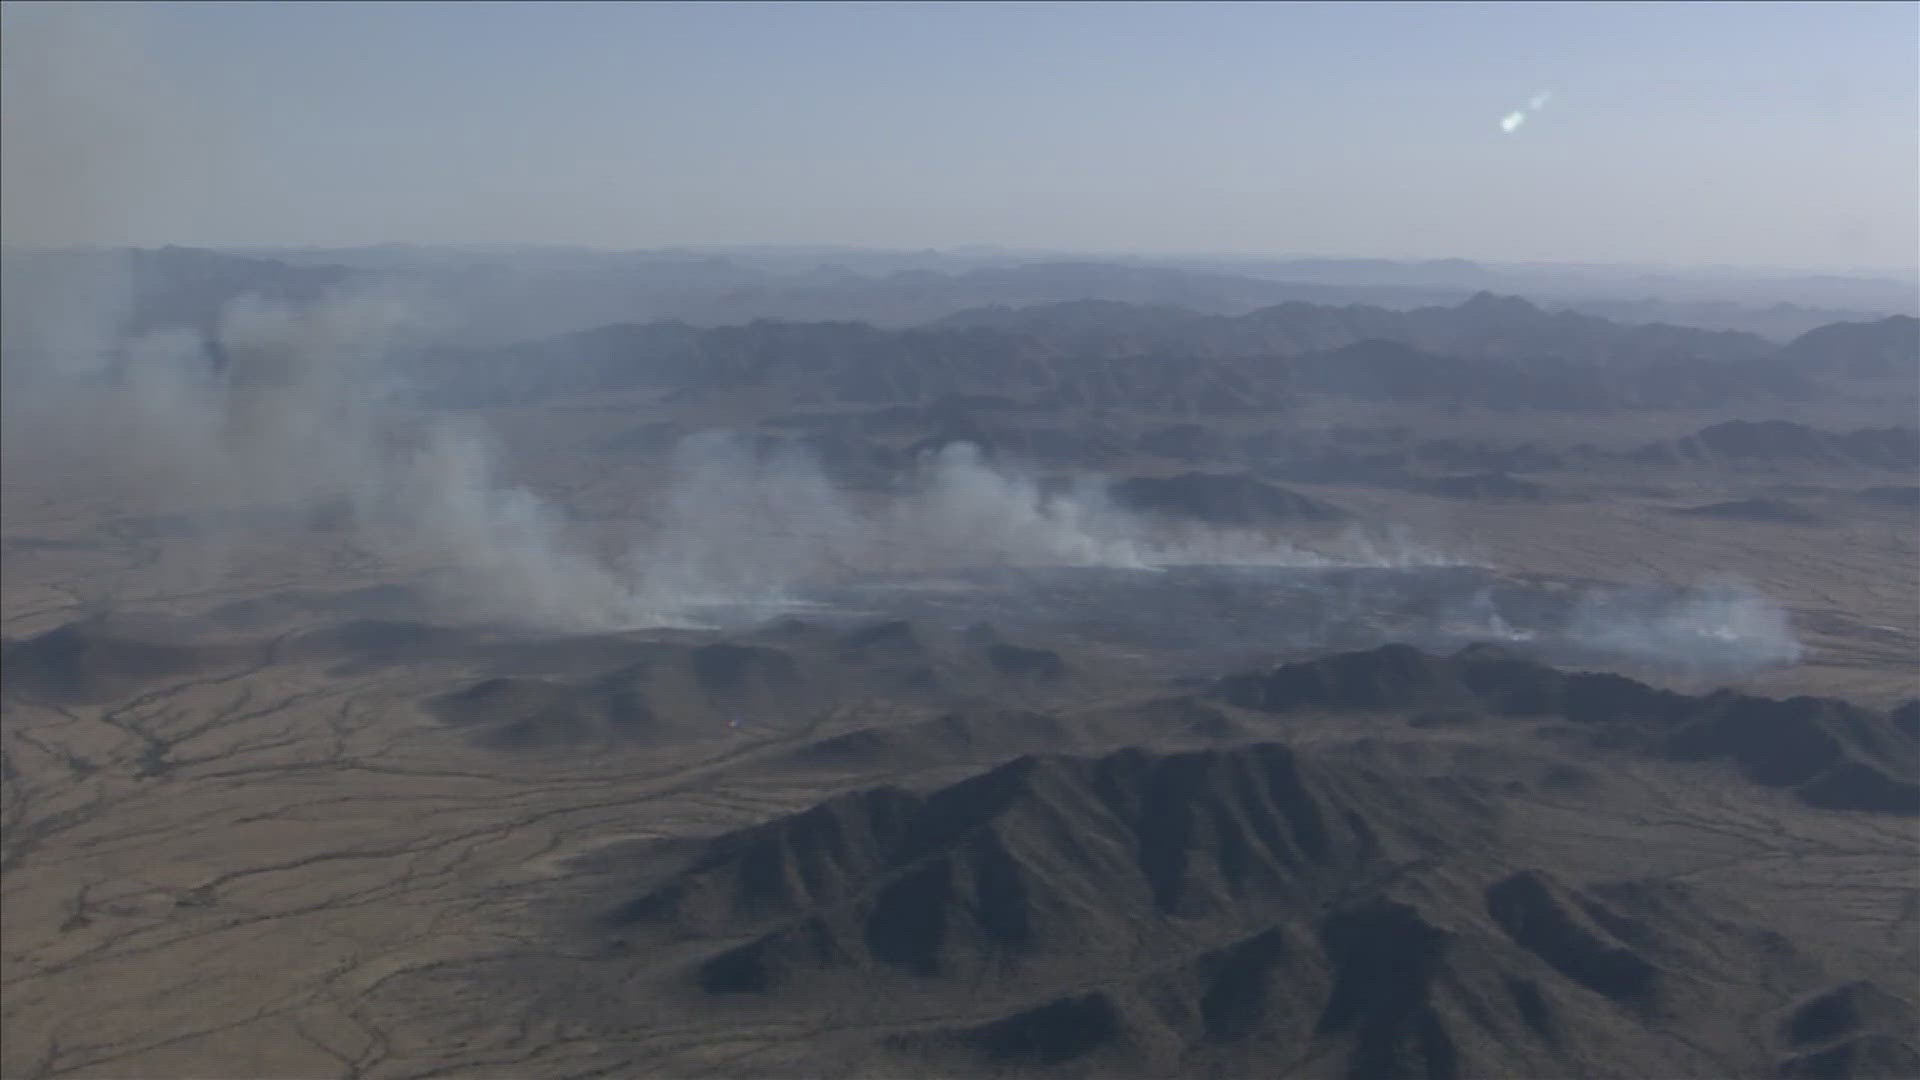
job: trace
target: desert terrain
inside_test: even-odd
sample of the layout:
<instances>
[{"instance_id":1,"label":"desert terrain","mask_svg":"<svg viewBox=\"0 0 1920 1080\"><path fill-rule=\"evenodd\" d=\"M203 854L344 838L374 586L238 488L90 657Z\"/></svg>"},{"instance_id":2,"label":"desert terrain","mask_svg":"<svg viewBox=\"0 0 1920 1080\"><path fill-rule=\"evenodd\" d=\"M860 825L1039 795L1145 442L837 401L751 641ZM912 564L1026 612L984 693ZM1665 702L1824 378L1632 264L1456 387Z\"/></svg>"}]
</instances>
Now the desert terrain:
<instances>
[{"instance_id":1,"label":"desert terrain","mask_svg":"<svg viewBox=\"0 0 1920 1080\"><path fill-rule=\"evenodd\" d=\"M1915 319L1874 313L1780 334L1612 319L1489 293L1338 307L1241 288L1238 307L995 285L971 271L945 308L916 292L909 319L795 318L733 290L702 319L617 322L502 342L405 337L341 298L362 271L209 253L126 332L142 342L85 377L28 377L11 356L4 432L0 1075L14 1078L703 1076L1902 1077L1920 1076L1920 491ZM870 283L850 296L805 292L809 311L894 295Z\"/></svg>"}]
</instances>

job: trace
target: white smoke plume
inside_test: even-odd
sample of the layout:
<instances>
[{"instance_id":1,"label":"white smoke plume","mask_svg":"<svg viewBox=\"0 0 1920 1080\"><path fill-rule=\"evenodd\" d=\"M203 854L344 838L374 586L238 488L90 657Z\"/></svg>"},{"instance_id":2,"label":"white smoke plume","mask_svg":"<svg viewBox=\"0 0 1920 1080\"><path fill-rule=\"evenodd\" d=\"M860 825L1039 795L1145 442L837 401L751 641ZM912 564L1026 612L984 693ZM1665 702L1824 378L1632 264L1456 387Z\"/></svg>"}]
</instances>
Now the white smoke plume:
<instances>
[{"instance_id":1,"label":"white smoke plume","mask_svg":"<svg viewBox=\"0 0 1920 1080\"><path fill-rule=\"evenodd\" d=\"M404 405L388 368L396 344L407 340L409 312L381 296L340 295L299 309L246 297L227 306L211 343L184 329L148 333L110 348L120 383L90 391L124 405L112 450L153 473L156 497L173 510L277 516L284 523L303 523L324 507L343 508L360 541L393 566L445 570L438 598L453 614L568 629L607 629L684 624L711 604L779 604L814 589L862 578L1002 567L1110 567L1140 569L1182 563L1298 566L1422 565L1458 562L1405 543L1351 532L1313 551L1258 532L1157 524L1110 504L1099 477L1085 477L1057 491L1018 470L989 464L970 444L952 444L930 455L901 491L862 502L836 486L813 457L791 446L766 449L739 433L709 432L686 439L670 458L670 478L648 525L636 528L624 559L598 559L572 534L559 507L502 477L502 456L479 424ZM216 564L223 535L217 528L200 539L202 559Z\"/></svg>"},{"instance_id":2,"label":"white smoke plume","mask_svg":"<svg viewBox=\"0 0 1920 1080\"><path fill-rule=\"evenodd\" d=\"M503 482L483 432L441 423L426 430L424 445L395 464L389 483L373 490L388 546L424 559L438 556L456 572L459 605L469 613L559 628L628 626L645 619L630 585L612 568L598 561L565 531L563 516L549 503L525 487Z\"/></svg>"},{"instance_id":3,"label":"white smoke plume","mask_svg":"<svg viewBox=\"0 0 1920 1080\"><path fill-rule=\"evenodd\" d=\"M1793 633L1786 610L1750 587L1735 581L1717 581L1675 597L1640 589L1596 590L1583 595L1570 616L1565 633L1571 644L1601 656L1690 667L1760 666L1795 662L1802 656L1802 647Z\"/></svg>"},{"instance_id":4,"label":"white smoke plume","mask_svg":"<svg viewBox=\"0 0 1920 1080\"><path fill-rule=\"evenodd\" d=\"M227 307L212 343L185 329L149 333L115 346L106 362L124 372L117 387L77 387L57 379L33 381L19 395L41 408L53 407L70 415L111 418L96 435L124 465L137 466L150 478L150 498L171 510L231 521L239 514L297 526L325 508L340 510L374 551L401 565L442 567L456 572L444 600L463 615L512 618L551 626L612 625L630 621L633 602L620 577L571 544L557 508L499 476L498 457L484 430L448 416L411 411L396 403L386 365L395 342L405 336L408 312L379 297L343 296L297 309L244 297ZM204 550L228 542L217 527L197 540ZM214 351L226 359L222 370L209 359Z\"/></svg>"},{"instance_id":5,"label":"white smoke plume","mask_svg":"<svg viewBox=\"0 0 1920 1080\"><path fill-rule=\"evenodd\" d=\"M1672 669L1712 670L1765 667L1796 662L1804 653L1785 608L1744 582L1729 579L1708 581L1689 588L1589 585L1570 590L1553 611L1506 611L1488 588L1436 611L1433 623L1436 633L1449 642L1488 641L1541 650L1551 658L1573 662L1647 664Z\"/></svg>"},{"instance_id":6,"label":"white smoke plume","mask_svg":"<svg viewBox=\"0 0 1920 1080\"><path fill-rule=\"evenodd\" d=\"M976 446L952 443L930 454L902 491L861 504L833 484L815 459L788 445L762 450L738 433L714 431L684 439L672 457L672 479L652 528L636 543L631 560L637 618L676 619L709 604L776 605L814 589L874 576L895 578L997 568L1094 567L1142 570L1186 564L1306 567L1461 565L1462 560L1414 544L1402 535L1373 536L1354 528L1314 550L1258 530L1234 530L1150 521L1110 503L1100 477L1084 476L1058 490L1015 468L988 463Z\"/></svg>"},{"instance_id":7,"label":"white smoke plume","mask_svg":"<svg viewBox=\"0 0 1920 1080\"><path fill-rule=\"evenodd\" d=\"M253 302L237 304L222 324L221 343L230 365L214 397L222 411L222 446L231 490L256 501L271 501L305 513L323 505L344 504L376 549L408 563L444 567L455 574L442 600L462 613L558 627L629 625L636 615L632 593L614 569L598 562L567 535L563 513L537 494L500 477L500 456L483 428L443 414L419 413L395 405L384 364L408 317L405 310L380 298L341 298L300 312Z\"/></svg>"},{"instance_id":8,"label":"white smoke plume","mask_svg":"<svg viewBox=\"0 0 1920 1080\"><path fill-rule=\"evenodd\" d=\"M344 295L296 308L245 298L227 305L215 326L126 335L134 297L133 258L125 246L161 231L178 240L220 178L199 175L216 135L148 64L139 5L16 4L2 8L0 246L4 246L0 342L8 449L41 467L73 472L98 464L130 485L154 509L219 520L299 522L320 508L343 508L367 545L396 563L454 567L461 583L450 592L464 611L562 625L625 622L634 607L620 576L580 554L564 535L559 514L532 493L503 482L484 432L394 406L385 363L420 317L383 296ZM234 538L215 528L195 539L191 585L222 574Z\"/></svg>"}]
</instances>

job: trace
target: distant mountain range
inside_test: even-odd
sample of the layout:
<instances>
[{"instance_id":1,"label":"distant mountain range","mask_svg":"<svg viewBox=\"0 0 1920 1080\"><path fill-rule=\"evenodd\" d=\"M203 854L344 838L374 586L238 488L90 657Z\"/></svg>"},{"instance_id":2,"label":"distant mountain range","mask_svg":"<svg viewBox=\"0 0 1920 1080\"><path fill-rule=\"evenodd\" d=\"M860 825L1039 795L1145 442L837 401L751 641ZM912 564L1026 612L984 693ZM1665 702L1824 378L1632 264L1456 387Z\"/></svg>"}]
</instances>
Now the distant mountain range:
<instances>
[{"instance_id":1,"label":"distant mountain range","mask_svg":"<svg viewBox=\"0 0 1920 1080\"><path fill-rule=\"evenodd\" d=\"M1480 294L1458 305L1412 310L1283 304L1232 318L1095 301L967 312L915 330L885 330L861 323L758 322L706 330L679 323L616 325L515 346L429 349L412 366L432 398L446 404L499 404L594 390L647 387L697 394L747 386L782 387L796 404L920 405L956 396L987 395L1029 409L1116 408L1207 417L1282 409L1302 395L1327 394L1370 400L1568 410L1702 405L1762 397L1807 397L1825 372L1897 379L1891 392L1910 393L1915 319L1899 317L1814 332L1783 347L1753 335L1657 325L1631 326L1573 313L1545 311L1523 300Z\"/></svg>"},{"instance_id":2,"label":"distant mountain range","mask_svg":"<svg viewBox=\"0 0 1920 1080\"><path fill-rule=\"evenodd\" d=\"M8 288L88 275L128 333L179 327L211 336L227 306L242 295L299 305L346 294L392 295L428 314L401 364L430 401L469 405L521 402L592 390L649 387L694 394L741 386L783 386L794 404L922 405L955 396L992 395L1026 408L1123 408L1198 417L1281 410L1304 395L1517 408L1671 407L1811 395L1828 374L1886 384L1885 393L1911 396L1920 353L1919 321L1907 316L1822 324L1780 345L1754 333L1608 319L1484 291L1421 306L1266 300L1280 294L1344 295L1385 287L1401 302L1426 294L1410 286L1291 285L1240 276L1152 267L1066 263L971 268L956 273L904 268L877 279L843 269L780 277L729 258L669 253L528 255L528 265L495 258L416 273L287 262L167 247L118 260L109 252L8 255ZM507 320L543 304L540 290L573 274L593 283L564 313L549 308L546 323L576 323L624 289L634 311L679 307L724 324L704 327L698 318L625 318L555 334L527 334L516 344L430 344L471 340L464 327L432 323L436 295L476 308L503 297L493 318ZM863 309L938 316L910 328L882 320L765 318L765 312ZM1429 268L1437 276L1474 276L1472 263Z\"/></svg>"},{"instance_id":3,"label":"distant mountain range","mask_svg":"<svg viewBox=\"0 0 1920 1080\"><path fill-rule=\"evenodd\" d=\"M294 300L345 287L404 300L439 341L462 344L504 344L615 323L675 320L701 326L732 325L763 318L797 321L862 321L895 329L932 322L972 309L1095 300L1236 316L1284 303L1405 309L1452 306L1480 291L1525 296L1549 310L1568 310L1628 323L1661 323L1754 333L1780 342L1827 323L1920 312L1914 288L1903 282L1845 278L1696 278L1586 269L1492 267L1461 260L1400 263L1383 260L1185 260L1037 257L1001 252L866 252L849 249L744 249L614 252L538 247L470 249L382 245L339 249L263 249L242 254L179 247L134 251L126 321L137 330L167 324L206 326L222 305L248 292ZM88 263L97 277L119 252L7 253L9 291L30 296L32 280Z\"/></svg>"}]
</instances>

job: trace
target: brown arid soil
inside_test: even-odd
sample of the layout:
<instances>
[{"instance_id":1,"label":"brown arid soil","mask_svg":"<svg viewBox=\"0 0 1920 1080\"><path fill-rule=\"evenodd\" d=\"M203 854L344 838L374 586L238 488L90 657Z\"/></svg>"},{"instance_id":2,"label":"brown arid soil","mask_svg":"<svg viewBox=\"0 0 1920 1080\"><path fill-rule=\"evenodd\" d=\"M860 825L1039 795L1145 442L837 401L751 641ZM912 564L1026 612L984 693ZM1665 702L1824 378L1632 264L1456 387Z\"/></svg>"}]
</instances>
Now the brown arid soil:
<instances>
[{"instance_id":1,"label":"brown arid soil","mask_svg":"<svg viewBox=\"0 0 1920 1080\"><path fill-rule=\"evenodd\" d=\"M1920 713L1913 704L1920 621L1914 510L1859 491L1913 484L1913 477L1831 464L1635 466L1629 452L1729 419L1702 412L1583 420L1527 485L1419 486L1245 474L1217 460L1116 452L1102 466L1113 477L1232 473L1258 490L1253 527L1309 539L1358 522L1391 523L1506 576L1649 587L1737 579L1783 606L1802 656L1738 670L1540 657L1506 646L1239 642L1170 659L1093 624L947 617L938 610L797 613L722 630L537 631L454 615L423 598L433 555L383 556L337 522L197 518L172 502L179 485L101 445L103 419L6 433L5 524L1 1074L10 1080L68 1077L1108 1076L1469 1077L1908 1077L1920 1075ZM792 411L790 402L718 394L690 401L589 394L495 415L522 477L576 510L582 529L615 538L650 498L644 453L608 441L651 423L751 425ZM1454 414L1407 412L1394 421L1441 439L1485 429ZM1749 500L1796 505L1805 515L1686 512ZM1551 442L1552 420L1524 413L1525 440ZM1142 486L1177 511L1181 488ZM1832 431L1883 422L1817 416ZM887 434L897 448L938 432Z\"/></svg>"}]
</instances>

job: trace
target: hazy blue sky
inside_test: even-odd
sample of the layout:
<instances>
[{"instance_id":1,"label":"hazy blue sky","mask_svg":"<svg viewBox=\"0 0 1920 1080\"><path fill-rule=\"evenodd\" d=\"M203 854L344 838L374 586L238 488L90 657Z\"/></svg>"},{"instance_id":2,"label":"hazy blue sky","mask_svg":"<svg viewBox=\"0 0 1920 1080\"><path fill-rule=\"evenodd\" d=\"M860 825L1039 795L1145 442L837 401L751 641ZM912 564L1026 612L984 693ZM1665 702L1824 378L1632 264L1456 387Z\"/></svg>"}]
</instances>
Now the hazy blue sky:
<instances>
[{"instance_id":1,"label":"hazy blue sky","mask_svg":"<svg viewBox=\"0 0 1920 1080\"><path fill-rule=\"evenodd\" d=\"M5 11L6 229L10 242L281 243L532 241L621 246L762 242L924 247L975 243L1111 251L1211 251L1855 267L1912 267L1920 223L1920 4L1873 4L581 4L176 4L56 6L15 3ZM1542 91L1552 97L1509 134L1500 121Z\"/></svg>"}]
</instances>

